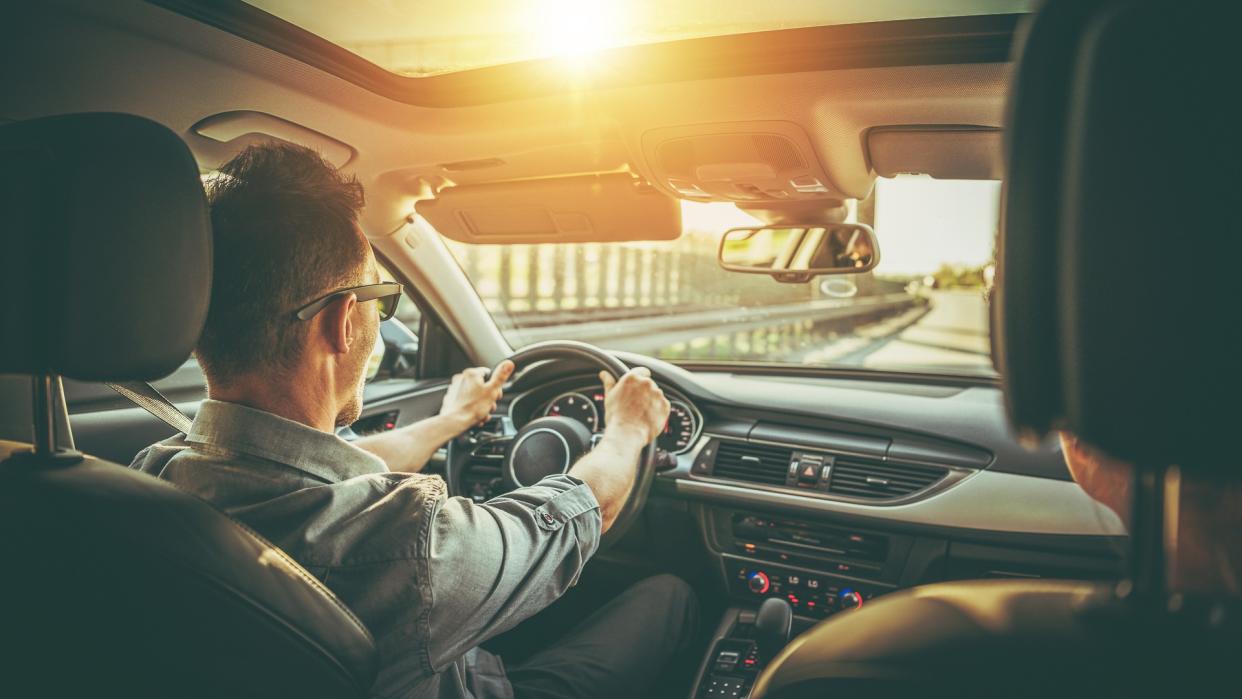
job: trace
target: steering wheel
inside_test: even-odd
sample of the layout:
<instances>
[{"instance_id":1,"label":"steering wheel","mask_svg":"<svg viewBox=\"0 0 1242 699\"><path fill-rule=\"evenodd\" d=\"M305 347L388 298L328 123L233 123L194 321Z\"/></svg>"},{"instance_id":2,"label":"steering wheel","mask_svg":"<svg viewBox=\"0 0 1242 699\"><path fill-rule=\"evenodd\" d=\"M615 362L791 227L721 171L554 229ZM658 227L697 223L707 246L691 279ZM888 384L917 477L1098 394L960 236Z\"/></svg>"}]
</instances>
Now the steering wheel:
<instances>
[{"instance_id":1,"label":"steering wheel","mask_svg":"<svg viewBox=\"0 0 1242 699\"><path fill-rule=\"evenodd\" d=\"M531 421L513 434L490 435L483 443L466 437L450 441L447 448L446 478L451 488L460 492L462 474L471 458L487 458L501 462L501 477L506 491L534 484L548 475L566 473L577 460L595 445L591 431L578 420L561 416L546 416ZM589 344L575 341L548 341L527 346L510 356L517 370L537 361L570 359L590 362L618 378L628 371L627 365L608 352ZM645 505L656 472L657 450L654 440L646 446L639 459L634 485L610 527L601 540L600 549L614 545L635 521ZM485 449L485 456L478 456Z\"/></svg>"}]
</instances>

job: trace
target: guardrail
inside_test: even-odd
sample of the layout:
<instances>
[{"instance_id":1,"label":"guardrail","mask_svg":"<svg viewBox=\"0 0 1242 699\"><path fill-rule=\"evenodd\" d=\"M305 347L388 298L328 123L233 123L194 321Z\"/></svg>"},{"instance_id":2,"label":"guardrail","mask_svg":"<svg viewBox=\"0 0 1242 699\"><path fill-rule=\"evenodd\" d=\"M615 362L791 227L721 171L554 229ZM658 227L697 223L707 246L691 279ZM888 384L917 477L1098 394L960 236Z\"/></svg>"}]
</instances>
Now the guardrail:
<instances>
[{"instance_id":1,"label":"guardrail","mask_svg":"<svg viewBox=\"0 0 1242 699\"><path fill-rule=\"evenodd\" d=\"M658 307L645 307L641 309L615 309L615 315L600 309L570 317L562 313L542 313L516 314L517 327L502 327L506 334L519 345L547 340L571 338L625 351L647 352L699 338L742 334L767 329L778 333L788 327L836 323L844 321L863 322L896 314L914 307L920 301L906 292L844 299L822 299L784 304L707 309L690 309L667 312ZM635 317L634 310L642 310L641 316ZM574 322L587 317L593 319L585 322Z\"/></svg>"}]
</instances>

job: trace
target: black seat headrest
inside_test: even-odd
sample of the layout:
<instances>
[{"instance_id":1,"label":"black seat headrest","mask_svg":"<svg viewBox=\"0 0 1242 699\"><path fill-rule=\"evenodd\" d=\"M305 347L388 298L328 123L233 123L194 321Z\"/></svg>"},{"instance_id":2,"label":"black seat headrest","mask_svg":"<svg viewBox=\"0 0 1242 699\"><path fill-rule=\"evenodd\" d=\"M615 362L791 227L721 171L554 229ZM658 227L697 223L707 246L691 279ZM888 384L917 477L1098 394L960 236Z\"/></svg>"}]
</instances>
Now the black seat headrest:
<instances>
[{"instance_id":1,"label":"black seat headrest","mask_svg":"<svg viewBox=\"0 0 1242 699\"><path fill-rule=\"evenodd\" d=\"M1014 79L1007 132L1007 166L994 333L997 365L1004 379L1011 418L1017 429L1035 435L1064 428L1116 457L1133 462L1209 470L1233 468L1229 438L1236 423L1242 359L1235 298L1240 225L1230 174L1242 151L1239 142L1242 108L1234 95L1238 66L1229 35L1235 25L1229 4L1187 4L1158 0L1053 0L1026 27Z\"/></svg>"},{"instance_id":2,"label":"black seat headrest","mask_svg":"<svg viewBox=\"0 0 1242 699\"><path fill-rule=\"evenodd\" d=\"M0 373L58 374L84 380L149 380L169 374L189 356L206 320L212 275L210 221L198 167L184 142L169 129L149 120L126 114L95 113L48 117L0 126L0 199L3 203L5 264L0 277L0 327L5 341L0 344Z\"/></svg>"}]
</instances>

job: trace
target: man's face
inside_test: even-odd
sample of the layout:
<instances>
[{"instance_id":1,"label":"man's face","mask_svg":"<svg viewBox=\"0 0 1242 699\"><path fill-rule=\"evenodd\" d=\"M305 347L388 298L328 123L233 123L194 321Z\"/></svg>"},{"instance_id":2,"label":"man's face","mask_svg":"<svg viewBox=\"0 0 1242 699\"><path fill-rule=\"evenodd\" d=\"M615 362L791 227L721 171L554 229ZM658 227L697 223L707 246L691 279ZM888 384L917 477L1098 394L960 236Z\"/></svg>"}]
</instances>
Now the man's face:
<instances>
[{"instance_id":1,"label":"man's face","mask_svg":"<svg viewBox=\"0 0 1242 699\"><path fill-rule=\"evenodd\" d=\"M1129 465L1108 457L1082 443L1074 436L1063 431L1060 435L1063 454L1072 477L1092 498L1110 508L1127 524L1129 519L1131 470Z\"/></svg>"},{"instance_id":2,"label":"man's face","mask_svg":"<svg viewBox=\"0 0 1242 699\"><path fill-rule=\"evenodd\" d=\"M368 360L374 348L379 332L379 318L378 303L370 301L355 304L352 313L352 321L356 330L357 341L351 346L346 362L347 371L343 383L345 394L342 398L342 407L336 418L337 427L353 423L359 417L362 407ZM378 283L380 278L371 247L367 245L364 280L360 283Z\"/></svg>"}]
</instances>

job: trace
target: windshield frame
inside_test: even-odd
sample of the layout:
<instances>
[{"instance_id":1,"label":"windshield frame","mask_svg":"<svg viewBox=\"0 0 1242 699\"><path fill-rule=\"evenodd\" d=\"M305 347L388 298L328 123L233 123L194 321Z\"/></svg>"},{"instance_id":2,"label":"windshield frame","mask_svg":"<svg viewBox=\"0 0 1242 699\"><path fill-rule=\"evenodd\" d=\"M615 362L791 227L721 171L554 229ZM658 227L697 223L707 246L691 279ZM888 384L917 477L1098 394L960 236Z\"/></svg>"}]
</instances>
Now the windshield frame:
<instances>
[{"instance_id":1,"label":"windshield frame","mask_svg":"<svg viewBox=\"0 0 1242 699\"><path fill-rule=\"evenodd\" d=\"M625 67L597 78L590 87L597 90L645 83L855 68L1009 62L1016 28L1024 14L1000 14L858 23L748 33L615 48L600 53L612 65ZM332 42L240 0L146 0L151 3L278 52L388 98L415 106L438 107L472 106L517 100L582 89L577 76L563 70L557 58L541 59L421 77L403 76L389 71Z\"/></svg>"}]
</instances>

